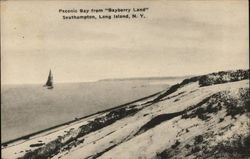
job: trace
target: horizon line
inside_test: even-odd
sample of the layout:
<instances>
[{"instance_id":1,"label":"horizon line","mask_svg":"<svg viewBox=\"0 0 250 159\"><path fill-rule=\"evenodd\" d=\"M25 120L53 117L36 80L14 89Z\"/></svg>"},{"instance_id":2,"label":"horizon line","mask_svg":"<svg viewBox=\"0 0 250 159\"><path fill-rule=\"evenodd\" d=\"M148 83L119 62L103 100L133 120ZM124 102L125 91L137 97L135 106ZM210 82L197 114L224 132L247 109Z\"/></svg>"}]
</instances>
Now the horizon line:
<instances>
[{"instance_id":1,"label":"horizon line","mask_svg":"<svg viewBox=\"0 0 250 159\"><path fill-rule=\"evenodd\" d=\"M103 78L95 80L81 81L59 81L55 83L54 81L55 85L56 84L77 83L83 83L98 82L107 81L111 80L109 81L122 80L148 80L146 79L150 80L159 79L168 78L172 79L170 78L177 78L190 77L195 75L186 75L180 76L180 75L178 76L153 76L141 77L137 77L133 76L133 77L115 78L117 77L113 78ZM44 82L27 83L5 83L1 82L1 85L17 85L34 84L44 84Z\"/></svg>"}]
</instances>

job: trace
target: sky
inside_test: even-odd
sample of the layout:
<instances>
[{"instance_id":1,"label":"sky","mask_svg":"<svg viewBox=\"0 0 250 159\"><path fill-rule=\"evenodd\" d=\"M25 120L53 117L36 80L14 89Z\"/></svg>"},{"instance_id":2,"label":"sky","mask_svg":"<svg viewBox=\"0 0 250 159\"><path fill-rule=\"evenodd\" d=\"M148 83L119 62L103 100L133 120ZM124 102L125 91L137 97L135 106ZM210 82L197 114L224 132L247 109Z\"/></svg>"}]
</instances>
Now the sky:
<instances>
[{"instance_id":1,"label":"sky","mask_svg":"<svg viewBox=\"0 0 250 159\"><path fill-rule=\"evenodd\" d=\"M249 54L248 42L249 38L248 27L248 2L244 0L236 1L183 1L178 1L100 1L1 1L1 80L3 84L45 83L50 69L54 76L54 82L85 82L108 78L149 77L195 75L209 73L217 71L249 68L248 60ZM144 19L82 20L63 20L59 9L79 9L106 8L149 8Z\"/></svg>"}]
</instances>

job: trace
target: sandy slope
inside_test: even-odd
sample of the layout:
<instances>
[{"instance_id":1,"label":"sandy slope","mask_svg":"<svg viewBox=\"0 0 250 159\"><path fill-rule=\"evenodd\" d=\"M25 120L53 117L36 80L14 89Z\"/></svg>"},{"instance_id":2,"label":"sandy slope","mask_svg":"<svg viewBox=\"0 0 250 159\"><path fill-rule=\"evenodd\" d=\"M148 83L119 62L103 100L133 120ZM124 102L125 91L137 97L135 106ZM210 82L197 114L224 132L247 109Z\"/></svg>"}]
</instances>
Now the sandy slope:
<instances>
[{"instance_id":1,"label":"sandy slope","mask_svg":"<svg viewBox=\"0 0 250 159\"><path fill-rule=\"evenodd\" d=\"M250 157L249 148L250 148L249 125L249 78L249 71L235 73L235 72L212 74L189 79L172 87L159 95L119 108L98 114L52 130L37 135L32 137L2 146L2 158L61 158L68 159L101 158L105 159L114 158L132 159L145 158L246 158ZM233 78L237 76L236 80Z\"/></svg>"}]
</instances>

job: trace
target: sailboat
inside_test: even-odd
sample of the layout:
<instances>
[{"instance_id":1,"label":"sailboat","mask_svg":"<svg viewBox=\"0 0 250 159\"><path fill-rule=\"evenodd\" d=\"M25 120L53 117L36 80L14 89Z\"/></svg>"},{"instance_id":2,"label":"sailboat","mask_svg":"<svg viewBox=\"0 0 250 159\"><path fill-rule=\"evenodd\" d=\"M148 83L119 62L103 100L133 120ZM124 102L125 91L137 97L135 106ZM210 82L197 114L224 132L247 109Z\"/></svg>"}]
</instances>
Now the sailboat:
<instances>
[{"instance_id":1,"label":"sailboat","mask_svg":"<svg viewBox=\"0 0 250 159\"><path fill-rule=\"evenodd\" d=\"M51 71L50 69L47 81L45 85L43 86L46 87L48 89L53 89L54 88L53 85L53 77Z\"/></svg>"}]
</instances>

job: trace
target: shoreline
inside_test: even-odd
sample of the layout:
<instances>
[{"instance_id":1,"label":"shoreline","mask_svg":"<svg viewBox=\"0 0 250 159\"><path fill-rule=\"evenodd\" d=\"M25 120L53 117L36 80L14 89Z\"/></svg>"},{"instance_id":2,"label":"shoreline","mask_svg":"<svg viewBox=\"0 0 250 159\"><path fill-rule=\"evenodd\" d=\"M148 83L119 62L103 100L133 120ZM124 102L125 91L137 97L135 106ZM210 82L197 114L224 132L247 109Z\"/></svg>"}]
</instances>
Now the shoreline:
<instances>
[{"instance_id":1,"label":"shoreline","mask_svg":"<svg viewBox=\"0 0 250 159\"><path fill-rule=\"evenodd\" d=\"M129 105L140 101L143 100L150 98L157 95L161 93L162 91L155 93L145 97L137 99L127 103L120 105L107 109L103 110L104 111L99 111L95 113L78 118L77 119L68 121L51 127L37 131L33 133L28 134L20 137L3 142L1 142L1 147L9 146L7 145L15 142L19 140L25 140L30 138L31 137L50 130L61 127L67 125L71 124L78 121L98 114L107 112L113 110Z\"/></svg>"}]
</instances>

